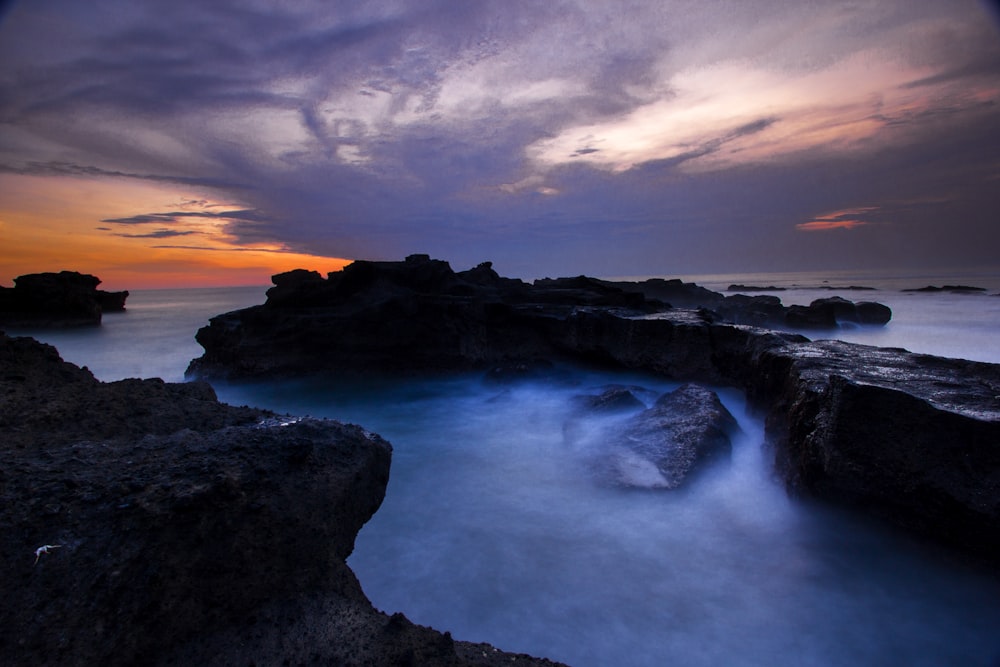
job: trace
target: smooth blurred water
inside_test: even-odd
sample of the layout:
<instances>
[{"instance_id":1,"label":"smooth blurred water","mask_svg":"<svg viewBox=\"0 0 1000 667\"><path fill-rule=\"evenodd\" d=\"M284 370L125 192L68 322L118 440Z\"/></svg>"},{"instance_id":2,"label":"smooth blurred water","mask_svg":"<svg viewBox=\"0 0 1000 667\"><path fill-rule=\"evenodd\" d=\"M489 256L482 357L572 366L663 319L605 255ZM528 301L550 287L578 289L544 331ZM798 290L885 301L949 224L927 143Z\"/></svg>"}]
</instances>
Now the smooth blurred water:
<instances>
[{"instance_id":1,"label":"smooth blurred water","mask_svg":"<svg viewBox=\"0 0 1000 667\"><path fill-rule=\"evenodd\" d=\"M454 636L580 665L990 665L1000 654L1000 580L866 520L834 509L789 498L772 474L760 419L747 414L741 393L720 389L726 406L737 416L744 433L735 440L733 455L676 492L628 490L603 485L563 433L577 394L598 392L610 381L665 391L677 386L662 379L574 370L552 381L496 387L475 376L345 386L322 380L218 388L226 400L361 423L388 438L396 446L385 504L361 532L350 563L375 605L388 612L403 611L412 621L452 632Z\"/></svg>"},{"instance_id":2,"label":"smooth blurred water","mask_svg":"<svg viewBox=\"0 0 1000 667\"><path fill-rule=\"evenodd\" d=\"M144 290L130 291L125 312L103 314L102 326L64 329L6 328L8 335L28 335L57 347L65 360L87 367L102 381L112 381L127 378L159 377L167 381L181 382L189 362L202 354L203 350L194 337L198 329L208 324L210 317L264 302L266 287L252 287Z\"/></svg>"},{"instance_id":3,"label":"smooth blurred water","mask_svg":"<svg viewBox=\"0 0 1000 667\"><path fill-rule=\"evenodd\" d=\"M392 473L384 505L360 533L350 563L375 606L468 639L579 665L1000 665L1000 579L856 515L789 497L773 476L760 418L747 413L741 392L718 388L743 430L730 457L674 492L613 489L595 479L583 453L563 437L575 394L596 392L609 382L639 384L660 393L677 385L661 378L570 369L554 380L498 387L468 375L429 379L347 381L336 379L215 386L223 401L360 423L394 443ZM176 381L199 349L192 335L212 314L263 301L263 288L135 292L125 314L107 316L101 329L35 334L58 346L65 359L90 367L101 380L158 375ZM997 359L997 342L982 339L980 330L1000 325L999 297L879 292L842 293L847 299L889 301L897 315L888 329L840 331L838 336L870 336L897 347L906 336L917 352L957 351L956 357ZM788 303L814 298L807 289L776 293Z\"/></svg>"}]
</instances>

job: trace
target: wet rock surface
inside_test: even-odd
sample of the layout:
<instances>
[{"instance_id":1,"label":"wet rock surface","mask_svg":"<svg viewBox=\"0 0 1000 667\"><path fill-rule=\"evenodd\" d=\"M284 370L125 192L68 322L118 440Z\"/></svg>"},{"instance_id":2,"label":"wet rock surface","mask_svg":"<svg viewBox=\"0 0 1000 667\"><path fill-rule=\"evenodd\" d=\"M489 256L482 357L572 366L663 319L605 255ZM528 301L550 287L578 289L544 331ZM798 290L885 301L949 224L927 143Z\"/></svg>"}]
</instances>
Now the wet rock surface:
<instances>
[{"instance_id":1,"label":"wet rock surface","mask_svg":"<svg viewBox=\"0 0 1000 667\"><path fill-rule=\"evenodd\" d=\"M835 340L779 345L758 351L750 370L764 381L749 384L759 403L769 405L767 428L776 453L776 463L791 488L860 508L1000 566L1000 365L914 354L901 350L847 344Z\"/></svg>"},{"instance_id":2,"label":"wet rock surface","mask_svg":"<svg viewBox=\"0 0 1000 667\"><path fill-rule=\"evenodd\" d=\"M215 664L480 665L553 663L466 642L373 609L346 562L358 531L381 504L388 478L391 446L362 428L328 420L302 419L220 404L207 383L169 384L154 379L99 383L89 372L63 361L53 347L0 334L0 535L0 578L4 586L0 609L0 664L119 665Z\"/></svg>"},{"instance_id":3,"label":"wet rock surface","mask_svg":"<svg viewBox=\"0 0 1000 667\"><path fill-rule=\"evenodd\" d=\"M55 273L27 274L14 279L14 288L0 287L0 325L13 326L39 326L58 327L91 326L100 324L103 312L115 312L124 310L128 291L110 292L96 289L101 281L95 276L69 271Z\"/></svg>"},{"instance_id":4,"label":"wet rock surface","mask_svg":"<svg viewBox=\"0 0 1000 667\"><path fill-rule=\"evenodd\" d=\"M265 304L216 316L196 334L206 353L191 363L187 372L194 377L263 378L331 371L359 370L397 372L448 370L537 364L556 355L564 323L586 311L628 316L676 313L678 322L696 316L698 321L833 329L841 322L883 325L892 315L887 307L871 303L857 304L837 298L819 300L808 307L783 307L776 296L727 296L677 280L652 280L641 283L613 283L584 276L538 280L531 284L499 276L488 262L467 271L454 272L447 262L416 254L401 262L356 262L324 278L315 272L296 270L275 276Z\"/></svg>"},{"instance_id":5,"label":"wet rock surface","mask_svg":"<svg viewBox=\"0 0 1000 667\"><path fill-rule=\"evenodd\" d=\"M652 489L674 489L712 462L731 453L731 435L739 430L736 420L722 404L715 392L705 387L689 383L661 396L648 409L629 389L618 387L582 401L583 414L565 424L564 430L570 447L583 450L589 459L589 466L603 483L619 486ZM595 428L587 418L631 412L629 418L609 422L605 421Z\"/></svg>"},{"instance_id":6,"label":"wet rock surface","mask_svg":"<svg viewBox=\"0 0 1000 667\"><path fill-rule=\"evenodd\" d=\"M756 323L786 310L772 296L721 295L677 281L614 284L582 277L528 284L498 276L488 264L455 274L446 263L415 255L405 262L357 263L325 279L310 274L280 275L266 305L218 316L197 334L206 354L191 363L190 373L210 377L286 377L320 372L521 369L534 373L562 359L649 371L672 378L739 387L767 418L768 439L774 443L776 462L791 489L853 505L1000 565L1000 366L829 341L813 342L803 336L728 322L720 314L726 299L742 299L741 313L762 312L749 318ZM855 304L835 298L821 300L812 311L826 323L848 316L859 322L878 321L889 315L879 304Z\"/></svg>"}]
</instances>

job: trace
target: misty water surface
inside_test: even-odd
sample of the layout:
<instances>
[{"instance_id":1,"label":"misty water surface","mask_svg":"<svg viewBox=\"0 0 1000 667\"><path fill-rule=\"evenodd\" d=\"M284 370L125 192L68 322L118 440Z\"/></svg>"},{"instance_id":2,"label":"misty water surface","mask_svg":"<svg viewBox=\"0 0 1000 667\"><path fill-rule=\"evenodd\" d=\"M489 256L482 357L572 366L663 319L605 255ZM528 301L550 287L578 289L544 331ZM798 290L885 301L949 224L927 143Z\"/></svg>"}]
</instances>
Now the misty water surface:
<instances>
[{"instance_id":1,"label":"misty water surface","mask_svg":"<svg viewBox=\"0 0 1000 667\"><path fill-rule=\"evenodd\" d=\"M222 400L359 423L391 440L395 452L385 504L360 534L350 563L375 606L466 639L545 656L575 665L996 665L1000 655L1000 581L988 574L879 525L835 509L789 497L774 476L759 416L748 414L740 391L718 388L743 429L730 457L675 492L626 490L606 486L594 479L587 455L562 437L575 394L596 392L608 383L639 384L660 393L678 385L656 378L572 370L551 381L507 386L488 385L479 376L338 383L335 377L322 381L216 387ZM202 352L192 336L214 314L264 301L261 289L136 291L130 299L128 313L107 315L101 328L58 332L21 331L57 345L65 360L88 366L101 380L157 376L179 381L189 360ZM975 359L1000 360L994 333L1000 325L1000 297L913 294L882 291L844 296L889 302L896 313L888 328L834 331L837 337ZM815 295L802 290L778 293L786 303L808 302Z\"/></svg>"}]
</instances>

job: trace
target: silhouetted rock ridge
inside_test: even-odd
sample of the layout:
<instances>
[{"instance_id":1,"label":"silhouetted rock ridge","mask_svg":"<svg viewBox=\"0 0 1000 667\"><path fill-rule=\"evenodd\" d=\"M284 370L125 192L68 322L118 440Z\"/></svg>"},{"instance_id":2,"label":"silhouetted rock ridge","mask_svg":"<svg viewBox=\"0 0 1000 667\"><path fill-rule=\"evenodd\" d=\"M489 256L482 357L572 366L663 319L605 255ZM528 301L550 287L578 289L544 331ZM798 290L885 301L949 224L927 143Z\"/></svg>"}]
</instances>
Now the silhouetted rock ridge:
<instances>
[{"instance_id":1,"label":"silhouetted rock ridge","mask_svg":"<svg viewBox=\"0 0 1000 667\"><path fill-rule=\"evenodd\" d=\"M947 359L833 341L813 342L803 336L726 322L712 292L676 281L650 281L630 287L584 277L537 281L532 285L498 276L488 264L457 274L444 262L416 255L403 262L357 262L326 278L301 272L276 276L266 304L217 316L196 335L206 352L188 367L193 376L238 378L285 377L315 373L444 371L481 368L502 377L515 377L563 360L593 362L655 372L671 378L740 387L764 413L777 464L791 488L852 504L1000 564L1000 366ZM811 312L825 323L851 316L863 321L885 317L884 306L866 306L837 298L821 300ZM775 306L770 297L716 296L720 299L745 298L764 311Z\"/></svg>"},{"instance_id":2,"label":"silhouetted rock ridge","mask_svg":"<svg viewBox=\"0 0 1000 667\"><path fill-rule=\"evenodd\" d=\"M101 280L94 276L71 271L63 271L56 273L40 273L23 275L14 279L14 288L0 287L0 325L15 326L46 326L59 327L99 325L104 312L124 311L128 291L110 292L96 289Z\"/></svg>"}]
</instances>

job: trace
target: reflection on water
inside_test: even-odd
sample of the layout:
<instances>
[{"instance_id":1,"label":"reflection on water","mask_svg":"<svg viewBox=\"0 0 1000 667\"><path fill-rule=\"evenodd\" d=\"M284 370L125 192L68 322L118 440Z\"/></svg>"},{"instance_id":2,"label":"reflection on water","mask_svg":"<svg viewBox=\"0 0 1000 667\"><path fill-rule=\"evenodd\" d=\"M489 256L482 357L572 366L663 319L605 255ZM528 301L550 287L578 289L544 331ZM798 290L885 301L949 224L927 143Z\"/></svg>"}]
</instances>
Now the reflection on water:
<instances>
[{"instance_id":1,"label":"reflection on water","mask_svg":"<svg viewBox=\"0 0 1000 667\"><path fill-rule=\"evenodd\" d=\"M456 637L545 656L575 665L680 665L987 664L1000 655L1000 582L900 536L835 510L791 499L772 477L760 420L747 414L741 393L725 389L720 395L743 427L731 456L675 492L618 489L599 483L562 436L576 394L595 393L607 383L639 383L662 392L677 386L659 379L579 372L552 382L501 386L485 384L477 377L330 386L318 381L218 388L224 400L362 423L394 443L393 467L385 503L359 536L350 563L376 607L403 612L415 622L451 631Z\"/></svg>"}]
</instances>

